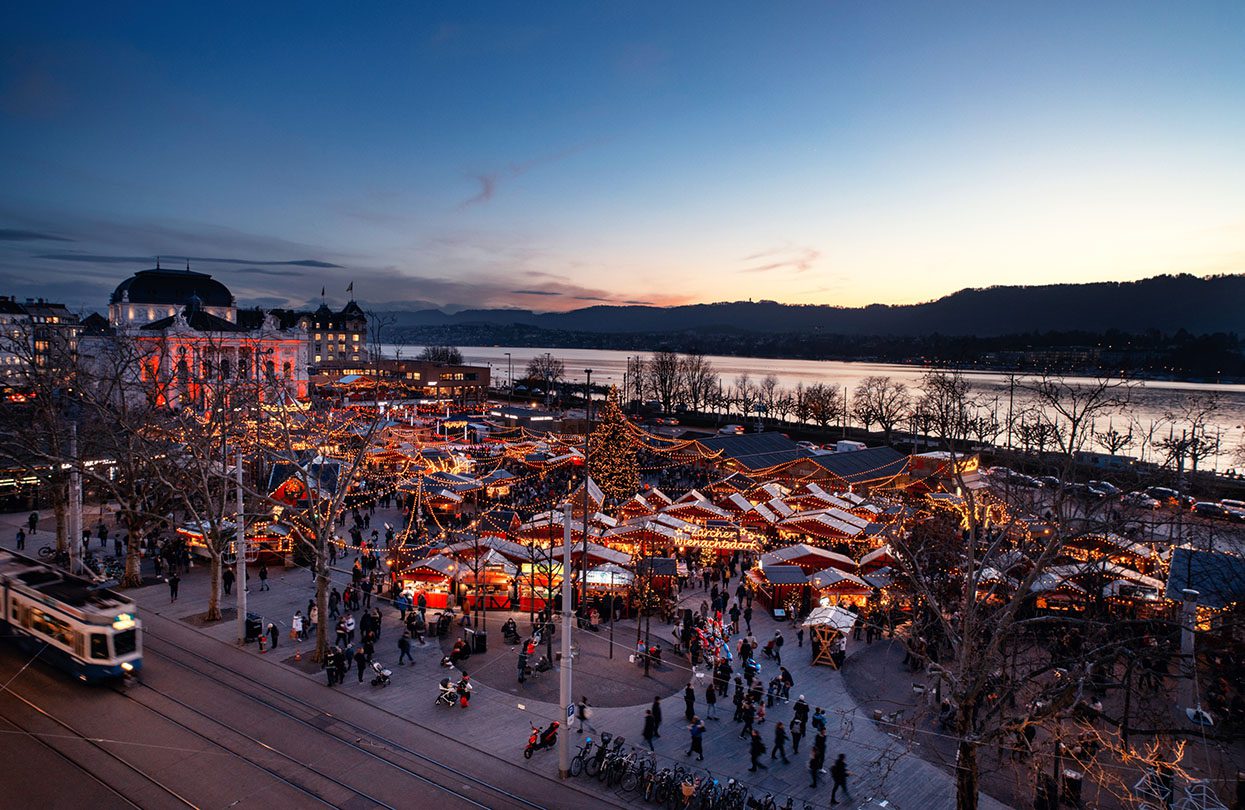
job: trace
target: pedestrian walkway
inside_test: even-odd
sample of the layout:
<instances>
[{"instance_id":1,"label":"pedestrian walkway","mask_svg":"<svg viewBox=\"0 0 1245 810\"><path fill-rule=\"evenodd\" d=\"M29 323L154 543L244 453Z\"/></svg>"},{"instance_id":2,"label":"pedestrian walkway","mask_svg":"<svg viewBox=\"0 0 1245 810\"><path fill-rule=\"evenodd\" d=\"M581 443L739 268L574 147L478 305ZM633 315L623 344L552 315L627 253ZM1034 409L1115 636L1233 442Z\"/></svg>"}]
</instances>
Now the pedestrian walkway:
<instances>
[{"instance_id":1,"label":"pedestrian walkway","mask_svg":"<svg viewBox=\"0 0 1245 810\"><path fill-rule=\"evenodd\" d=\"M435 640L411 646L415 663L397 668L398 612L376 598L385 617L376 655L394 671L392 686L381 689L351 674L335 693L356 698L411 722L508 761L518 761L532 725L544 726L554 719L566 721L565 708L508 687L509 678L473 677L475 685L469 709L433 707L438 682L451 671L441 668L442 647ZM838 671L812 664L808 640L798 647L794 629L767 616L757 603L752 632L764 643L778 628L786 638L781 661L795 678L792 699L803 693L811 707L824 707L828 720L826 769L840 752L847 757L853 801L838 804L846 808L867 806L868 798L884 798L900 810L954 807L954 785L948 774L908 750L909 742L884 733L854 704ZM662 699L663 719L653 746L662 766L676 763L703 768L719 778L738 778L756 792L774 794L780 806L789 796L820 808L829 804L829 775L820 775L818 789L811 789L808 757L813 738L808 734L788 764L762 757L767 769L749 774L748 742L739 738L740 725L731 721L733 708L729 695L718 699L717 720L705 720L704 763L686 756L690 738L684 718L683 688L690 679L697 693L696 713L705 718L704 673L685 669L686 677L650 679L653 695ZM315 590L309 571L297 567L270 569L270 589L261 591L253 571L247 607L278 627L278 646L263 655L268 661L323 684L326 678L310 660L315 641L294 642L289 639L290 620L296 610L305 612ZM185 626L227 645L237 643L236 621L201 624L208 591L207 567L198 564L181 582L179 600L172 604L164 584L131 590L142 611L176 619ZM593 695L607 688L599 671L594 677L575 679L573 697L586 694L594 706L593 728L625 736L630 744L642 745L643 714L652 697L629 706L597 705ZM769 709L766 721L756 725L767 745L772 745L774 723L791 721L791 706L782 703ZM557 757L551 752L523 762L524 767L556 779ZM25 515L0 515L5 547L13 548L13 534ZM608 669L608 677L645 682L640 668ZM761 679L764 684L778 671L774 662L761 656ZM684 592L685 606L696 607L705 596L702 590ZM687 666L686 660L668 654L668 673ZM490 621L490 643L500 645L500 622ZM339 589L350 580L347 570L338 570L333 581ZM1005 806L983 794L980 807L992 810ZM670 627L653 623L653 636L669 636ZM571 745L578 746L581 736L570 729ZM541 675L556 683L557 670ZM233 608L233 597L227 597L221 607ZM619 793L614 798L625 801L635 797ZM353 561L349 556L338 563L345 568ZM257 644L246 648L259 657ZM847 667L853 664L850 643Z\"/></svg>"}]
</instances>

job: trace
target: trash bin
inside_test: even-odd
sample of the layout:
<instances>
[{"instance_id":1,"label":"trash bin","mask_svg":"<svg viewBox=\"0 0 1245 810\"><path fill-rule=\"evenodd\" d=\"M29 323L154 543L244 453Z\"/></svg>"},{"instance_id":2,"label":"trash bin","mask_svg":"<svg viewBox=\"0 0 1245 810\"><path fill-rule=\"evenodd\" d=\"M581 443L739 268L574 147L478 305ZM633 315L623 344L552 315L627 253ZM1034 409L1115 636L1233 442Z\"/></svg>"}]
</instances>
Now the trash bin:
<instances>
[{"instance_id":1,"label":"trash bin","mask_svg":"<svg viewBox=\"0 0 1245 810\"><path fill-rule=\"evenodd\" d=\"M1065 769L1063 772L1063 793L1062 797L1065 801L1073 803L1075 805L1080 806L1082 792L1083 774L1071 769Z\"/></svg>"},{"instance_id":2,"label":"trash bin","mask_svg":"<svg viewBox=\"0 0 1245 810\"><path fill-rule=\"evenodd\" d=\"M468 629L468 642L473 655L487 652L487 635L486 631Z\"/></svg>"},{"instance_id":3,"label":"trash bin","mask_svg":"<svg viewBox=\"0 0 1245 810\"><path fill-rule=\"evenodd\" d=\"M263 632L263 621L261 615L251 612L246 613L245 628L245 642L249 643L257 640Z\"/></svg>"}]
</instances>

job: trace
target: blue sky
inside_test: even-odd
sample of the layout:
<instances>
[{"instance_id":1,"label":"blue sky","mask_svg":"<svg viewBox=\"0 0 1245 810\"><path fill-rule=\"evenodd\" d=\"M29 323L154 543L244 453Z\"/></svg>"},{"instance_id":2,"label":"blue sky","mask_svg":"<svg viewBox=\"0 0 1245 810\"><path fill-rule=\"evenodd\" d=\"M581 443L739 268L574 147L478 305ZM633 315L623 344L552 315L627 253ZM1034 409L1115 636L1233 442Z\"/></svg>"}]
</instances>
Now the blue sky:
<instances>
[{"instance_id":1,"label":"blue sky","mask_svg":"<svg viewBox=\"0 0 1245 810\"><path fill-rule=\"evenodd\" d=\"M361 300L372 305L510 306L560 310L602 301L672 303L756 298L849 305L927 300L966 286L1133 279L1166 272L1217 273L1245 271L1245 3L763 3L479 4L26 4L8 9L0 47L0 293L47 296L98 307L115 282L163 255L219 276L247 303L302 303L326 285L338 300L351 279Z\"/></svg>"}]
</instances>

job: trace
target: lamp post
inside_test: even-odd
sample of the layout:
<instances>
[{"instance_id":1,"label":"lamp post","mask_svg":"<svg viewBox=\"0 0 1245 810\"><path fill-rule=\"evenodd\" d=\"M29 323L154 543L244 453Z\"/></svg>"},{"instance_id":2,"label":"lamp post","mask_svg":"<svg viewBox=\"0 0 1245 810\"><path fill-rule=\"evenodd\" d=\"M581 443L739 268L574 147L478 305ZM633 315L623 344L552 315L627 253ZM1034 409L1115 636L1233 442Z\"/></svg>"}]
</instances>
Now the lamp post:
<instances>
[{"instance_id":1,"label":"lamp post","mask_svg":"<svg viewBox=\"0 0 1245 810\"><path fill-rule=\"evenodd\" d=\"M506 352L505 355L508 362L508 400L513 399L513 371L512 356L510 352Z\"/></svg>"},{"instance_id":2,"label":"lamp post","mask_svg":"<svg viewBox=\"0 0 1245 810\"><path fill-rule=\"evenodd\" d=\"M585 369L586 379L586 415L584 459L585 475L583 505L584 510L583 521L583 534L582 551L580 563L580 600L578 605L582 608L586 603L587 593L586 572L589 520L589 483L591 479L589 440L591 429L591 377L593 369Z\"/></svg>"}]
</instances>

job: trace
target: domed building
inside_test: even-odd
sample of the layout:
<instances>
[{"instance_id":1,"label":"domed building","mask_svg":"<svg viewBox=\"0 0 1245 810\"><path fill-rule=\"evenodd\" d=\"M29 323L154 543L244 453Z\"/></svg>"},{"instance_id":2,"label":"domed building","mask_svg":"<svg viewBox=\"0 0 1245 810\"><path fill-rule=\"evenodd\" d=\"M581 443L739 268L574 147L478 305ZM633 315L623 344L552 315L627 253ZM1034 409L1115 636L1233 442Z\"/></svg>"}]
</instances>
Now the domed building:
<instances>
[{"instance_id":1,"label":"domed building","mask_svg":"<svg viewBox=\"0 0 1245 810\"><path fill-rule=\"evenodd\" d=\"M207 274L193 271L188 267L184 270L161 269L158 265L155 269L139 271L119 284L112 293L109 304L109 323L114 328L125 330L133 329L161 319L172 317L193 298L197 299L202 310L208 314L232 323L238 322L236 300L227 287Z\"/></svg>"},{"instance_id":2,"label":"domed building","mask_svg":"<svg viewBox=\"0 0 1245 810\"><path fill-rule=\"evenodd\" d=\"M307 396L309 373L309 334L305 325L263 310L246 310L240 320L236 300L227 287L207 274L186 270L168 270L159 268L140 271L118 284L109 301L108 334L100 334L102 341L125 335L138 349L136 381L159 403L173 406L208 403L220 392L240 383L255 385L263 399L282 391L299 398Z\"/></svg>"}]
</instances>

